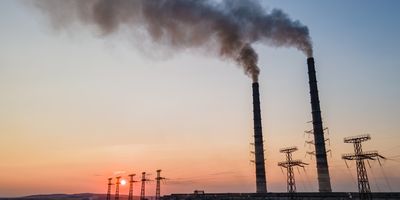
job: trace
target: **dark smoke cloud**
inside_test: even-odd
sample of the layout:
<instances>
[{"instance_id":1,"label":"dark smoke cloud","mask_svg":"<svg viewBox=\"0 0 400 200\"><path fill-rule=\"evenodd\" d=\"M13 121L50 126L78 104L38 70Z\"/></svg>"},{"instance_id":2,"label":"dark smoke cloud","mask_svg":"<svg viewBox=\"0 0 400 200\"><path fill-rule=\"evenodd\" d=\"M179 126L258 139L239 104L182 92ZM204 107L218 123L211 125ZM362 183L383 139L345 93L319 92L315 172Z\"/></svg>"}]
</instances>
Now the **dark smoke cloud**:
<instances>
[{"instance_id":1,"label":"dark smoke cloud","mask_svg":"<svg viewBox=\"0 0 400 200\"><path fill-rule=\"evenodd\" d=\"M256 42L260 42L273 46L294 47L302 51L308 56L312 56L312 46L308 28L297 21L293 21L282 11L277 9L267 12L257 1L249 0L226 0L220 1L198 0L34 0L34 5L39 8L49 17L52 24L57 28L65 28L77 23L83 25L97 28L103 36L111 34L126 26L132 31L139 30L143 31L155 42L176 49L205 47L210 48L207 44L214 43L213 47L217 49L221 57L230 59L242 66L246 74L252 77L253 81L257 81L260 70L257 65L257 54L251 45Z\"/></svg>"}]
</instances>

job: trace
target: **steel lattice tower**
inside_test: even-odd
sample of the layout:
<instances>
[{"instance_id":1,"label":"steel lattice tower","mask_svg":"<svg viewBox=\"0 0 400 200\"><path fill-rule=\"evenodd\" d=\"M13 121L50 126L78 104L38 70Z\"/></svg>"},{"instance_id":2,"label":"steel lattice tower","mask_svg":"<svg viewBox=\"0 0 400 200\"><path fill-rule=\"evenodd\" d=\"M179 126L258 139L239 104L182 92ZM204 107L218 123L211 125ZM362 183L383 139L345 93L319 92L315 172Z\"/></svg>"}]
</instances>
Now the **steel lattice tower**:
<instances>
[{"instance_id":1,"label":"steel lattice tower","mask_svg":"<svg viewBox=\"0 0 400 200\"><path fill-rule=\"evenodd\" d=\"M145 186L146 176L146 172L142 172L142 176L141 183L142 183L141 187L141 191L140 200L145 200Z\"/></svg>"},{"instance_id":2,"label":"steel lattice tower","mask_svg":"<svg viewBox=\"0 0 400 200\"><path fill-rule=\"evenodd\" d=\"M157 170L157 177L155 178L156 182L156 195L155 200L160 200L160 190L161 180L165 180L165 178L160 176L161 170L159 170L161 169Z\"/></svg>"},{"instance_id":3,"label":"steel lattice tower","mask_svg":"<svg viewBox=\"0 0 400 200\"><path fill-rule=\"evenodd\" d=\"M371 151L363 152L361 143L371 139L370 135L366 134L368 135L363 135L344 138L344 143L353 143L354 149L354 153L351 153L342 155L342 159L347 160L356 160L357 173L358 183L358 187L360 195L360 199L363 200L371 200L372 198L371 191L364 160L369 159L369 160L373 160L381 158L385 159L386 158L380 155L379 155L377 151Z\"/></svg>"},{"instance_id":4,"label":"steel lattice tower","mask_svg":"<svg viewBox=\"0 0 400 200\"><path fill-rule=\"evenodd\" d=\"M294 193L296 192L296 188L295 179L293 168L297 166L299 167L303 167L308 164L303 162L300 160L293 160L292 158L292 154L293 152L298 150L298 148L296 147L286 147L288 148L284 148L280 149L280 152L285 154L286 158L286 161L280 162L279 161L278 166L285 168L286 168L287 172L287 191L290 193Z\"/></svg>"},{"instance_id":5,"label":"steel lattice tower","mask_svg":"<svg viewBox=\"0 0 400 200\"><path fill-rule=\"evenodd\" d=\"M145 195L145 185L147 181L151 181L150 180L146 178L146 172L142 172L142 176L141 183L142 183L141 187L141 191L140 200L146 200Z\"/></svg>"},{"instance_id":6,"label":"steel lattice tower","mask_svg":"<svg viewBox=\"0 0 400 200\"><path fill-rule=\"evenodd\" d=\"M106 200L111 200L111 186L113 185L112 182L112 178L108 178L108 184L107 195Z\"/></svg>"},{"instance_id":7,"label":"steel lattice tower","mask_svg":"<svg viewBox=\"0 0 400 200\"><path fill-rule=\"evenodd\" d=\"M136 174L131 174L129 175L130 179L129 192L128 200L133 200L133 184L138 181L134 181L133 178Z\"/></svg>"},{"instance_id":8,"label":"steel lattice tower","mask_svg":"<svg viewBox=\"0 0 400 200\"><path fill-rule=\"evenodd\" d=\"M119 177L116 177L116 183L114 184L116 184L115 199L115 200L119 200L119 190L120 180L121 176L117 176Z\"/></svg>"}]
</instances>

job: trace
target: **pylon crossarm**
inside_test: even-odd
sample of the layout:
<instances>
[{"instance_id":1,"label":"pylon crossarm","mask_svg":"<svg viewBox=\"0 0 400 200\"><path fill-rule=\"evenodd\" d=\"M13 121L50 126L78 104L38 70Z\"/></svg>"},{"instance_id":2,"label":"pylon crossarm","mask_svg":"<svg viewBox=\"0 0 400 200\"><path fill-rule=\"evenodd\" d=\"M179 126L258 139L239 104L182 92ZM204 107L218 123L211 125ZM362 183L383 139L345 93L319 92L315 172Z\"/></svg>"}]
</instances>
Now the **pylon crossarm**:
<instances>
[{"instance_id":1,"label":"pylon crossarm","mask_svg":"<svg viewBox=\"0 0 400 200\"><path fill-rule=\"evenodd\" d=\"M308 140L310 141L305 141L305 143L310 145L312 145L310 144L315 145L313 140Z\"/></svg>"},{"instance_id":2,"label":"pylon crossarm","mask_svg":"<svg viewBox=\"0 0 400 200\"><path fill-rule=\"evenodd\" d=\"M306 154L311 155L315 155L315 151L307 151Z\"/></svg>"},{"instance_id":3,"label":"pylon crossarm","mask_svg":"<svg viewBox=\"0 0 400 200\"><path fill-rule=\"evenodd\" d=\"M364 134L366 135L353 136L344 138L344 143L357 143L366 141L371 139L371 138L369 134Z\"/></svg>"},{"instance_id":4,"label":"pylon crossarm","mask_svg":"<svg viewBox=\"0 0 400 200\"><path fill-rule=\"evenodd\" d=\"M383 157L376 151L368 151L366 152L358 153L354 153L344 154L342 155L342 159L354 160L363 159L367 159L374 160L379 157Z\"/></svg>"},{"instance_id":5,"label":"pylon crossarm","mask_svg":"<svg viewBox=\"0 0 400 200\"><path fill-rule=\"evenodd\" d=\"M278 166L286 168L289 166L289 162L288 164L285 160L284 162L280 162L279 161Z\"/></svg>"},{"instance_id":6,"label":"pylon crossarm","mask_svg":"<svg viewBox=\"0 0 400 200\"><path fill-rule=\"evenodd\" d=\"M308 165L308 163L305 163L300 160L293 160L290 162L294 165Z\"/></svg>"},{"instance_id":7,"label":"pylon crossarm","mask_svg":"<svg viewBox=\"0 0 400 200\"><path fill-rule=\"evenodd\" d=\"M278 162L278 166L286 168L291 166L295 166L304 167L306 165L308 165L308 163L305 163L300 160L291 160L293 161L288 161Z\"/></svg>"},{"instance_id":8,"label":"pylon crossarm","mask_svg":"<svg viewBox=\"0 0 400 200\"><path fill-rule=\"evenodd\" d=\"M294 146L292 147L288 147L280 149L280 152L283 153L290 153L298 150L298 148Z\"/></svg>"}]
</instances>

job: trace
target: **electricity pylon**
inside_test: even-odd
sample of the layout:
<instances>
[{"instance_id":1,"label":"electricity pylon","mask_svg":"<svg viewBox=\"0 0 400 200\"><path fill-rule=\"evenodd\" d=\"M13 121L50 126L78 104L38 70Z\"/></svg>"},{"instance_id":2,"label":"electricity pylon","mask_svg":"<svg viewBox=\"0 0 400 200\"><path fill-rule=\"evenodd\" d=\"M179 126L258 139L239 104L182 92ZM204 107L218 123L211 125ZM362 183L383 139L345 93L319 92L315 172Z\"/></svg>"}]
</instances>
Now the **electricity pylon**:
<instances>
[{"instance_id":1,"label":"electricity pylon","mask_svg":"<svg viewBox=\"0 0 400 200\"><path fill-rule=\"evenodd\" d=\"M161 180L165 180L166 178L160 176L161 170L159 170L161 169L157 170L157 177L155 178L156 182L156 196L155 200L160 200L160 190Z\"/></svg>"},{"instance_id":2,"label":"electricity pylon","mask_svg":"<svg viewBox=\"0 0 400 200\"><path fill-rule=\"evenodd\" d=\"M136 182L138 182L133 179L133 177L137 174L131 174L129 175L130 179L129 183L130 183L129 187L129 191L128 200L133 200L133 184Z\"/></svg>"},{"instance_id":3,"label":"electricity pylon","mask_svg":"<svg viewBox=\"0 0 400 200\"><path fill-rule=\"evenodd\" d=\"M112 183L112 178L108 178L108 184L107 195L106 200L111 200L111 188L113 184Z\"/></svg>"},{"instance_id":4,"label":"electricity pylon","mask_svg":"<svg viewBox=\"0 0 400 200\"><path fill-rule=\"evenodd\" d=\"M376 151L371 151L363 152L361 143L371 139L370 135L366 134L366 135L355 136L349 137L344 138L344 143L353 143L354 149L354 153L343 154L341 159L348 160L356 160L357 174L358 182L358 186L360 197L361 200L371 200L372 198L371 191L364 160L368 159L369 160L378 160L379 162L379 158L386 159Z\"/></svg>"},{"instance_id":5,"label":"electricity pylon","mask_svg":"<svg viewBox=\"0 0 400 200\"><path fill-rule=\"evenodd\" d=\"M309 148L311 147L315 147L316 143L315 143L314 139L309 139L311 140L305 140L304 146L308 146ZM330 142L330 138L329 140L328 136L324 136L325 140L324 138L325 145L327 142L328 146L328 149L326 149L326 153L330 153L331 158L332 156L332 152L330 148L329 150ZM313 159L313 157L316 157L316 151L314 150L309 150L311 151L306 151L306 156L309 155L310 155L310 158ZM309 138L311 137L309 136L314 134L314 130L312 128L311 130L307 130L303 132L308 135L308 139ZM324 128L323 129L325 135L325 133L329 134L329 129L330 128L326 127ZM310 121L306 123L310 123L313 121ZM325 148L327 148L326 146Z\"/></svg>"},{"instance_id":6,"label":"electricity pylon","mask_svg":"<svg viewBox=\"0 0 400 200\"><path fill-rule=\"evenodd\" d=\"M119 200L119 190L120 180L121 176L117 176L119 177L116 177L116 183L114 184L116 184L115 199L115 200Z\"/></svg>"},{"instance_id":7,"label":"electricity pylon","mask_svg":"<svg viewBox=\"0 0 400 200\"><path fill-rule=\"evenodd\" d=\"M285 168L286 168L287 172L287 191L290 193L295 193L296 191L296 187L294 174L293 167L299 166L297 167L303 167L308 164L303 162L300 160L293 160L292 158L292 154L293 152L298 150L298 148L296 147L286 147L288 148L284 148L280 149L280 152L285 154L286 156L286 161L280 162L279 161L278 166Z\"/></svg>"},{"instance_id":8,"label":"electricity pylon","mask_svg":"<svg viewBox=\"0 0 400 200\"><path fill-rule=\"evenodd\" d=\"M141 183L142 183L141 187L141 191L140 200L146 200L145 195L145 183L149 181L150 181L150 180L146 178L146 172L142 172L142 176Z\"/></svg>"}]
</instances>

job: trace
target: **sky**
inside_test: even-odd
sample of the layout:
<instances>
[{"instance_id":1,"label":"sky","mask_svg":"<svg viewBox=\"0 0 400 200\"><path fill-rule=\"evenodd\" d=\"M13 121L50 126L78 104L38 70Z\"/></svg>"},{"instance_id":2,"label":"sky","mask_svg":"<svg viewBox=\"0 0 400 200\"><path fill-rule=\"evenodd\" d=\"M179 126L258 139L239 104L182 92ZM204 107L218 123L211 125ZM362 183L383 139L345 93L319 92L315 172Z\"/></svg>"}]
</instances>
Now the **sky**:
<instances>
[{"instance_id":1,"label":"sky","mask_svg":"<svg viewBox=\"0 0 400 200\"><path fill-rule=\"evenodd\" d=\"M157 169L162 169L162 176L169 179L162 185L161 194L190 193L197 189L209 192L255 192L255 167L252 163L252 112L251 81L235 63L209 55L195 49L189 49L173 52L157 45L141 46L124 32L103 37L90 29L54 30L43 15L25 2L5 0L0 2L0 95L0 197L50 193L78 193L82 192L105 193L107 188L107 178L122 175L126 180L128 174L146 172L150 174L149 178L154 180ZM363 143L364 150L377 150L388 159L381 164L373 160L367 168L372 191L381 192L400 191L400 175L396 172L400 165L399 124L400 114L400 44L399 1L352 0L319 1L315 0L297 1L261 1L267 9L278 8L308 26L313 43L321 105L324 126L329 128L327 148L331 150L328 156L333 191L357 191L355 162L343 162L340 155L354 151L352 145L343 143L343 137L370 133L372 140ZM276 164L285 158L278 150L283 147L296 146L300 149L293 155L310 165L295 172L298 191L318 191L316 176L315 159L305 154L313 148L304 144L311 138L303 132L311 129L311 114L306 61L304 54L293 48L279 48L256 44L255 48L259 55L261 105L265 145L267 184L270 192L286 191L286 176ZM149 195L155 194L155 181L147 186ZM140 188L136 183L134 192L138 195ZM121 192L127 194L127 187L122 187Z\"/></svg>"}]
</instances>

